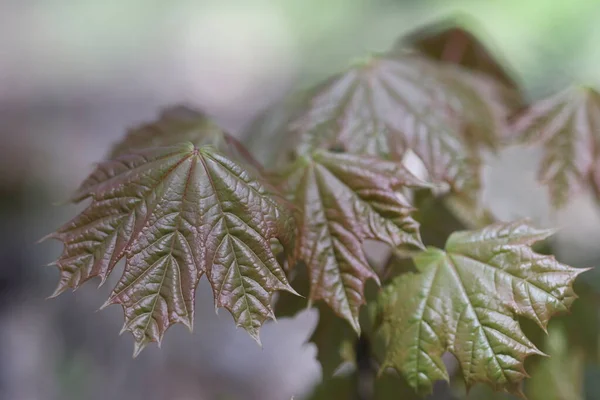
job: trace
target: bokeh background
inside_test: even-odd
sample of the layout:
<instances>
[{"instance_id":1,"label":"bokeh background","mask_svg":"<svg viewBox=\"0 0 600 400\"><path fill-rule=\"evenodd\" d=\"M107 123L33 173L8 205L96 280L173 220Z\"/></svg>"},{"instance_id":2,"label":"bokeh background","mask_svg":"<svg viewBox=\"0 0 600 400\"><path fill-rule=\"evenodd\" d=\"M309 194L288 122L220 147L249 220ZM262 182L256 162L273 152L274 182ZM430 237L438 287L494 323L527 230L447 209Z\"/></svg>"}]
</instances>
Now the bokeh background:
<instances>
[{"instance_id":1,"label":"bokeh background","mask_svg":"<svg viewBox=\"0 0 600 400\"><path fill-rule=\"evenodd\" d=\"M389 48L398 36L424 24L458 13L468 14L481 24L484 41L506 59L532 99L557 91L574 82L600 86L600 1L588 0L439 0L212 0L0 0L0 400L138 399L157 400L246 399L276 400L306 398L321 377L313 345L304 344L317 321L312 312L266 324L261 333L262 349L242 330L234 330L230 315L223 311L216 316L208 284L202 282L198 290L196 324L193 335L179 325L168 331L161 349L151 345L136 359L132 359L132 337L119 334L123 314L118 306L95 312L108 296L112 281L97 290L93 283L53 300L45 300L57 282L58 270L42 266L56 259L61 250L60 243L36 241L76 214L78 207L52 205L65 199L127 128L154 118L162 107L183 102L201 108L232 133L242 137L253 118L265 108L280 101L291 88L309 85L340 69L355 57ZM535 172L539 156L536 149L514 148L487 160L485 201L500 218L530 217L541 225L563 227L556 244L560 258L577 266L592 266L600 259L600 212L588 195L583 195L564 211L551 214L545 190L535 183ZM568 391L573 399L600 399L593 368L581 386ZM600 272L585 275L600 290Z\"/></svg>"}]
</instances>

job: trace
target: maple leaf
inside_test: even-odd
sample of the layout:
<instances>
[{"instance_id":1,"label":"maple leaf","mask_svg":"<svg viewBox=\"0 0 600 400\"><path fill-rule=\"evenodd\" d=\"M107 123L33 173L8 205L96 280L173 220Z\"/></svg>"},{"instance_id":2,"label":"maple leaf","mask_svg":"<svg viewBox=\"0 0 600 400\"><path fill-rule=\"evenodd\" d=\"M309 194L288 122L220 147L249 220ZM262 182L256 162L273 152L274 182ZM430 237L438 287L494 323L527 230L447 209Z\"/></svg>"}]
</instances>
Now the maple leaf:
<instances>
[{"instance_id":1,"label":"maple leaf","mask_svg":"<svg viewBox=\"0 0 600 400\"><path fill-rule=\"evenodd\" d=\"M400 50L409 47L414 48L433 59L462 66L471 70L487 74L510 88L519 89L512 77L512 73L507 70L505 61L500 62L485 46L480 39L483 35L483 29L472 19L464 15L458 15L437 21L429 25L422 27L398 40L395 47ZM476 31L477 36L472 33Z\"/></svg>"},{"instance_id":2,"label":"maple leaf","mask_svg":"<svg viewBox=\"0 0 600 400\"><path fill-rule=\"evenodd\" d=\"M243 327L258 341L258 330L266 319L274 316L269 302L275 290L293 291L272 250L271 239L277 239L289 253L293 252L295 226L293 217L284 205L284 201L241 165L229 159L211 145L199 147L189 142L178 145L133 151L100 164L75 195L76 200L91 198L91 203L82 213L50 236L65 243L63 253L56 263L60 271L60 282L54 296L69 288L76 288L91 278L99 276L103 282L121 258L127 259L124 272L106 304L122 304L126 321L123 329L132 332L136 342L135 355L150 341L160 342L166 330L174 323L182 323L192 329L195 291L201 275L206 274L214 293L215 307L224 307L231 312L237 325Z\"/></svg>"},{"instance_id":3,"label":"maple leaf","mask_svg":"<svg viewBox=\"0 0 600 400\"><path fill-rule=\"evenodd\" d=\"M485 382L496 388L518 393L520 383L526 374L522 363L527 356L541 353L523 333L516 319L517 314L532 319L544 330L552 314L567 310L576 296L572 288L573 280L585 269L576 269L557 262L553 257L535 253L529 246L552 235L552 231L535 229L526 222L498 223L479 230L454 232L448 239L445 251L433 247L413 257L417 272L400 275L382 291L380 298L380 321L378 336L386 345L381 368L393 367L405 376L410 385L420 393L430 393L434 380L449 379L441 357L445 351L453 352L461 366L467 387L478 382Z\"/></svg>"},{"instance_id":4,"label":"maple leaf","mask_svg":"<svg viewBox=\"0 0 600 400\"><path fill-rule=\"evenodd\" d=\"M481 162L477 150L482 146L494 148L505 129L505 120L510 110L504 86L484 76L466 72L457 66L439 64L414 54L384 54L372 57L365 62L354 65L346 72L336 76L316 87L312 92L304 112L289 124L288 129L297 139L296 153L301 155L309 153L316 148L337 149L356 154L367 154L385 158L400 159L410 148L423 162L433 182L447 182L456 191L476 191L479 187L479 171Z\"/></svg>"},{"instance_id":5,"label":"maple leaf","mask_svg":"<svg viewBox=\"0 0 600 400\"><path fill-rule=\"evenodd\" d=\"M592 89L584 87L573 87L535 103L516 119L513 125L513 132L524 142L539 143L543 146L544 152L538 176L541 182L548 185L553 205L558 208L564 206L571 197L580 191L582 187L589 182L596 193L600 195L600 161L595 150L600 144L600 94Z\"/></svg>"},{"instance_id":6,"label":"maple leaf","mask_svg":"<svg viewBox=\"0 0 600 400\"><path fill-rule=\"evenodd\" d=\"M297 258L307 265L310 283L309 300L323 300L341 317L346 319L356 332L360 332L358 317L359 308L364 302L364 285L369 278L379 282L377 275L370 266L363 249L363 242L367 239L380 241L400 250L422 249L422 245L418 231L418 224L409 216L414 210L401 190L407 187L422 187L427 186L411 174L399 163L381 160L371 157L334 153L317 149L312 155L299 158L284 177L285 190L298 208L300 213Z\"/></svg>"}]
</instances>

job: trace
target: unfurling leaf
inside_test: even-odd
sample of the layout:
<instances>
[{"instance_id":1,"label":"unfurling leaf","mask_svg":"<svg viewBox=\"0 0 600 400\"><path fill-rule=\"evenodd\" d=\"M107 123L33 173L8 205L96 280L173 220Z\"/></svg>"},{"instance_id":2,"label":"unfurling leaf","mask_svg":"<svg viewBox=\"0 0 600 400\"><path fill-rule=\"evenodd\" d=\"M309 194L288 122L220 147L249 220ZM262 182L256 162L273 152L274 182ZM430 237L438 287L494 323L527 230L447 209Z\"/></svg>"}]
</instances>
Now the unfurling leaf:
<instances>
[{"instance_id":1,"label":"unfurling leaf","mask_svg":"<svg viewBox=\"0 0 600 400\"><path fill-rule=\"evenodd\" d=\"M480 40L482 29L471 19L464 16L460 16L442 20L421 28L400 39L395 46L400 49L412 47L431 58L444 62L460 65L471 70L487 74L511 88L518 88L507 69L504 62L499 62ZM473 35L474 30L478 32L477 36Z\"/></svg>"},{"instance_id":2,"label":"unfurling leaf","mask_svg":"<svg viewBox=\"0 0 600 400\"><path fill-rule=\"evenodd\" d=\"M527 356L541 353L523 333L517 321L517 314L532 319L544 330L552 314L567 310L576 296L571 286L577 275L586 270L572 268L556 261L553 257L537 254L531 249L531 245L549 236L553 231L535 229L525 222L494 224L480 230L455 232L448 238L445 251L431 247L413 258L417 271L400 275L384 289L380 298L380 321L378 336L386 345L381 368L393 367L405 376L410 385L421 393L430 393L434 380L449 379L441 355L448 350L458 358L468 388L478 382L484 382L496 389L518 393L520 384L526 374L522 363Z\"/></svg>"},{"instance_id":3,"label":"unfurling leaf","mask_svg":"<svg viewBox=\"0 0 600 400\"><path fill-rule=\"evenodd\" d=\"M333 153L323 150L317 150L309 156L300 157L285 176L286 191L300 211L299 231L296 258L304 262L308 269L310 284L309 298L314 301L322 300L340 316L348 321L356 332L360 332L358 317L360 307L364 302L364 285L369 278L378 281L377 275L369 265L363 249L364 240L370 239L383 242L401 251L421 249L422 245L418 231L418 225L410 216L414 210L401 190L407 187L423 187L424 183L415 177L399 163L363 156Z\"/></svg>"},{"instance_id":4,"label":"unfurling leaf","mask_svg":"<svg viewBox=\"0 0 600 400\"><path fill-rule=\"evenodd\" d=\"M600 144L600 94L593 89L582 87L574 87L535 103L514 122L513 130L524 142L540 142L544 150L539 177L542 182L548 185L553 204L557 207L564 206L570 198L589 182L596 193L600 196L600 160L597 149Z\"/></svg>"},{"instance_id":5,"label":"unfurling leaf","mask_svg":"<svg viewBox=\"0 0 600 400\"><path fill-rule=\"evenodd\" d=\"M423 162L432 181L448 183L456 191L475 192L479 187L479 170L481 161L477 150L481 145L494 148L505 129L505 120L510 108L509 94L504 86L485 76L467 72L457 66L439 64L420 56L407 54L390 54L375 56L318 86L313 92L305 111L289 125L289 130L296 135L298 143L295 150L300 156L311 152L316 148L339 149L348 153L373 155L382 158L401 159L410 148Z\"/></svg>"},{"instance_id":6,"label":"unfurling leaf","mask_svg":"<svg viewBox=\"0 0 600 400\"><path fill-rule=\"evenodd\" d=\"M127 259L124 271L106 304L121 304L126 312L124 329L132 332L136 342L136 354L150 341L160 342L166 330L174 323L182 323L191 328L193 324L195 290L201 275L206 274L214 293L215 305L230 310L238 326L243 326L257 341L260 326L268 318L273 317L270 301L275 290L293 291L272 250L270 240L277 239L291 254L293 250L295 227L293 218L284 205L284 200L268 189L258 178L211 146L198 147L189 142L178 145L133 151L100 164L78 191L76 200L91 199L90 205L79 215L50 236L65 243L63 253L56 263L60 271L60 281L55 296L69 288L75 289L90 278L99 277L104 281L121 258Z\"/></svg>"}]
</instances>

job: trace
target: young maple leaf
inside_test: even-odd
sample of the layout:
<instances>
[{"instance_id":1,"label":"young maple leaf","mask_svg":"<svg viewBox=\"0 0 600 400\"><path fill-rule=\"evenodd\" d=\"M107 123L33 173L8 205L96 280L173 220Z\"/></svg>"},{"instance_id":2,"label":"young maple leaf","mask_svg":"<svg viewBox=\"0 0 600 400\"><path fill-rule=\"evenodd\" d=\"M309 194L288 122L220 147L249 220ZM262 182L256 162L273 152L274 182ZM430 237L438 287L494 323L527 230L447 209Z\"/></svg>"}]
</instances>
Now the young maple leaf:
<instances>
[{"instance_id":1,"label":"young maple leaf","mask_svg":"<svg viewBox=\"0 0 600 400\"><path fill-rule=\"evenodd\" d=\"M230 141L211 134L184 135L187 143L140 150L125 150L113 160L102 162L74 195L76 202L90 197L91 203L81 214L49 236L65 243L63 253L56 263L60 271L60 282L54 296L69 288L76 288L91 278L99 277L104 281L121 258L126 260L124 272L106 304L121 304L126 312L124 329L132 332L136 342L135 355L149 342L160 342L166 330L174 323L182 323L192 329L195 291L200 277L206 274L214 293L215 305L230 310L238 327L242 326L258 341L258 330L266 319L273 317L270 301L275 290L293 291L272 250L271 241L277 239L289 254L293 253L295 222L283 199L248 168L224 155ZM124 142L134 143L129 136Z\"/></svg>"},{"instance_id":2,"label":"young maple leaf","mask_svg":"<svg viewBox=\"0 0 600 400\"><path fill-rule=\"evenodd\" d=\"M596 150L600 144L600 94L593 89L582 87L573 87L535 103L514 121L513 132L524 142L541 143L544 150L539 176L541 182L548 185L551 199L555 207L560 208L586 184L590 183L596 194L600 196L600 162Z\"/></svg>"},{"instance_id":3,"label":"young maple leaf","mask_svg":"<svg viewBox=\"0 0 600 400\"><path fill-rule=\"evenodd\" d=\"M418 224L410 215L414 210L401 190L406 187L422 187L427 186L411 174L399 163L377 159L372 157L333 153L323 150L316 150L312 155L299 158L285 176L285 190L300 211L297 258L307 265L310 283L309 300L323 300L341 317L346 319L356 332L360 332L358 317L359 308L364 302L364 288L366 280L373 279L379 283L377 274L370 267L363 249L363 242L368 239L380 241L399 249L423 249L418 230Z\"/></svg>"},{"instance_id":4,"label":"young maple leaf","mask_svg":"<svg viewBox=\"0 0 600 400\"><path fill-rule=\"evenodd\" d=\"M494 149L500 135L505 129L505 120L510 108L506 99L506 88L492 79L464 71L459 66L439 64L413 54L385 54L374 57L323 83L313 90L305 110L287 127L297 138L295 152L300 155L309 153L316 148L339 148L349 153L372 155L385 158L400 159L409 148L422 160L432 181L449 183L455 191L476 191L479 186L480 159L477 151L481 144Z\"/></svg>"},{"instance_id":5,"label":"young maple leaf","mask_svg":"<svg viewBox=\"0 0 600 400\"><path fill-rule=\"evenodd\" d=\"M468 387L478 382L485 382L497 389L520 393L519 384L526 375L522 362L527 356L541 353L522 332L515 316L520 315L533 320L545 330L551 315L568 309L576 296L572 288L573 280L586 269L576 269L557 262L554 257L537 254L531 249L531 245L552 235L552 231L535 229L526 222L498 223L479 230L454 232L448 239L445 251L432 247L412 258L418 271L402 274L383 290L379 299L380 311L378 336L386 345L381 368L392 367L405 376L411 386L422 394L430 392L434 381L449 378L441 357L446 350L456 355Z\"/></svg>"}]
</instances>

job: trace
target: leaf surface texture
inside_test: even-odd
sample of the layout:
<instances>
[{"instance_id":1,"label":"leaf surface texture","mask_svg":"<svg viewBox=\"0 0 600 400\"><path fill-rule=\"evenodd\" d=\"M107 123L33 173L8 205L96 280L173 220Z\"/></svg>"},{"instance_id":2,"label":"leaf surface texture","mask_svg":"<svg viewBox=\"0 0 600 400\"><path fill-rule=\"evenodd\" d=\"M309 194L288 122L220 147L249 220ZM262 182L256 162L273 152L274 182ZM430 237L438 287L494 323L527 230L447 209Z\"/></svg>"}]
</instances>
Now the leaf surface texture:
<instances>
[{"instance_id":1,"label":"leaf surface texture","mask_svg":"<svg viewBox=\"0 0 600 400\"><path fill-rule=\"evenodd\" d=\"M523 333L517 321L517 314L529 318L545 329L550 318L554 313L567 311L575 296L572 284L577 275L585 270L562 265L552 257L535 253L529 246L551 235L552 231L535 229L525 221L510 223L498 223L479 230L456 232L449 237L445 251L433 247L413 258L417 271L400 275L384 289L379 299L381 318L378 334L385 344L382 368L393 367L405 376L410 385L420 393L429 393L435 380L448 379L448 375L442 360L442 354L448 351L456 355L468 388L478 382L488 383L495 389L519 393L521 380L527 376L522 363L527 356L541 353Z\"/></svg>"},{"instance_id":2,"label":"leaf surface texture","mask_svg":"<svg viewBox=\"0 0 600 400\"><path fill-rule=\"evenodd\" d=\"M367 279L380 280L369 264L363 249L364 240L371 239L385 243L398 250L417 250L422 248L417 222L411 217L413 209L402 190L408 187L421 187L425 184L412 175L399 163L369 157L318 150L309 157L301 157L285 176L286 191L299 210L298 259L306 263L310 284L309 300L322 300L340 316L348 321L355 331L360 332L358 319L360 306L364 303L364 286Z\"/></svg>"},{"instance_id":3,"label":"leaf surface texture","mask_svg":"<svg viewBox=\"0 0 600 400\"><path fill-rule=\"evenodd\" d=\"M69 288L76 288L91 278L99 276L103 282L121 258L126 260L124 272L106 304L122 304L126 321L123 329L132 332L136 342L136 354L147 342L161 340L166 330L174 323L182 323L191 328L193 323L195 289L201 276L206 275L212 287L216 306L229 309L237 325L242 326L257 340L259 328L266 319L273 317L270 301L275 290L293 291L272 250L271 240L278 240L286 250L293 252L295 223L283 200L263 184L260 179L210 145L199 147L190 142L177 145L135 151L101 163L78 191L77 199L91 198L91 203L82 213L50 236L64 242L64 251L56 263L60 271L60 282L55 295Z\"/></svg>"},{"instance_id":4,"label":"leaf surface texture","mask_svg":"<svg viewBox=\"0 0 600 400\"><path fill-rule=\"evenodd\" d=\"M355 154L366 154L388 159L401 159L409 149L421 159L432 181L448 183L455 191L473 192L479 188L479 170L481 162L478 151L480 147L495 148L506 129L505 121L510 109L510 96L504 86L486 76L469 73L454 65L443 65L413 54L385 54L374 56L319 85L311 93L303 112L289 124L289 129L297 139L296 152L301 155L309 153L316 148L338 149Z\"/></svg>"}]
</instances>

